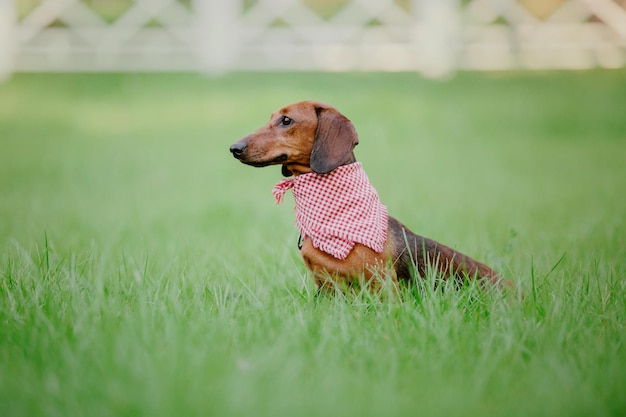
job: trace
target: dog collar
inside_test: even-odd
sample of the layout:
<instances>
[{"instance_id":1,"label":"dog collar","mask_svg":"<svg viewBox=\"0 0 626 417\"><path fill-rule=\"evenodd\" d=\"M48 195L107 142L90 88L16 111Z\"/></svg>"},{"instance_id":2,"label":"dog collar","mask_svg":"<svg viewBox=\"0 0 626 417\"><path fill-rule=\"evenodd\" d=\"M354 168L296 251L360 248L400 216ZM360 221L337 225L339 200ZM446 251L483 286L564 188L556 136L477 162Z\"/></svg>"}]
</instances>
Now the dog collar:
<instances>
[{"instance_id":1,"label":"dog collar","mask_svg":"<svg viewBox=\"0 0 626 417\"><path fill-rule=\"evenodd\" d=\"M311 238L313 246L339 259L345 259L357 242L364 245L379 253L383 251L386 235L388 215L386 206L381 203L376 191L370 182L360 162L339 167L327 174L308 173L280 181L272 190L277 203L281 203L287 190L291 189L295 200L296 225L303 238Z\"/></svg>"}]
</instances>

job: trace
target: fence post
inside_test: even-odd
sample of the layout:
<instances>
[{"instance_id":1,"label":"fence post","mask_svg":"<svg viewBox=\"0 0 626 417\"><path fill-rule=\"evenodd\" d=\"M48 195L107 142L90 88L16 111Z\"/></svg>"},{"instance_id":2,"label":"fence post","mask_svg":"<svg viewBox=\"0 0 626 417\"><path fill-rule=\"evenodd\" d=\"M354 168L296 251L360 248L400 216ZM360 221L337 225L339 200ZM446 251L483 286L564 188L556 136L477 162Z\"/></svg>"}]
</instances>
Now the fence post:
<instances>
[{"instance_id":1,"label":"fence post","mask_svg":"<svg viewBox=\"0 0 626 417\"><path fill-rule=\"evenodd\" d=\"M240 32L239 23L242 4L241 0L193 0L195 43L195 49L202 69L208 72L219 74L231 70L239 55L240 47Z\"/></svg>"},{"instance_id":2,"label":"fence post","mask_svg":"<svg viewBox=\"0 0 626 417\"><path fill-rule=\"evenodd\" d=\"M14 68L14 64L16 49L17 34L16 33L16 25L15 23L17 19L13 0L0 0L0 81L2 81L10 76Z\"/></svg>"},{"instance_id":3,"label":"fence post","mask_svg":"<svg viewBox=\"0 0 626 417\"><path fill-rule=\"evenodd\" d=\"M418 65L422 73L426 76L438 78L448 76L456 69L458 64L460 33L460 7L459 0L412 0L412 10L414 11L415 21L413 35L413 41L416 48Z\"/></svg>"}]
</instances>

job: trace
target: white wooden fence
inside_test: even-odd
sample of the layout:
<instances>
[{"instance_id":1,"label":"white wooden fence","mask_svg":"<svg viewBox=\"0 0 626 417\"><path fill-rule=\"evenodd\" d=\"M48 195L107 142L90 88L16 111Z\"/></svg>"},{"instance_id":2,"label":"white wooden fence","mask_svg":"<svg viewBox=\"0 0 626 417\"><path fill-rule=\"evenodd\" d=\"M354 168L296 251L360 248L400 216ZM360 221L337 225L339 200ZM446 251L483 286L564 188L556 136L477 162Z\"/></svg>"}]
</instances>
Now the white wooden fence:
<instances>
[{"instance_id":1,"label":"white wooden fence","mask_svg":"<svg viewBox=\"0 0 626 417\"><path fill-rule=\"evenodd\" d=\"M418 71L431 76L444 75L456 69L566 68L619 67L626 65L626 0L0 0L0 78L16 71L153 71L172 70L222 72L232 70L309 70L338 71L351 70Z\"/></svg>"}]
</instances>

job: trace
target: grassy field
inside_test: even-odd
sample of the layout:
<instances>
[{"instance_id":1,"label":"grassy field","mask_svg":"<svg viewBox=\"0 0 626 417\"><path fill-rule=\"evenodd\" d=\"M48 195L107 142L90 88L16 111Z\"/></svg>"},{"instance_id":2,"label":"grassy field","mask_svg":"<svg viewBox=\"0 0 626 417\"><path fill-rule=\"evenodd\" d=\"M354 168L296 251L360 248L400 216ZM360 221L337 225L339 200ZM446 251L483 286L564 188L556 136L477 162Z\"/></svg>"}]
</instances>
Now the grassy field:
<instances>
[{"instance_id":1,"label":"grassy field","mask_svg":"<svg viewBox=\"0 0 626 417\"><path fill-rule=\"evenodd\" d=\"M0 86L0 413L4 416L545 416L625 416L626 410L626 71L578 73L462 74L447 82L427 81L414 74L235 74L213 79L195 75L18 75ZM317 99L334 104L355 123L361 139L355 152L391 213L416 231L484 261L520 285L528 296L520 302L472 288L442 292L432 290L433 275L421 289L404 289L402 300L394 303L361 293L342 297L317 297L299 257L291 197L276 207L270 190L281 174L278 168L255 169L239 164L229 155L228 145L265 123L275 107L302 99Z\"/></svg>"}]
</instances>

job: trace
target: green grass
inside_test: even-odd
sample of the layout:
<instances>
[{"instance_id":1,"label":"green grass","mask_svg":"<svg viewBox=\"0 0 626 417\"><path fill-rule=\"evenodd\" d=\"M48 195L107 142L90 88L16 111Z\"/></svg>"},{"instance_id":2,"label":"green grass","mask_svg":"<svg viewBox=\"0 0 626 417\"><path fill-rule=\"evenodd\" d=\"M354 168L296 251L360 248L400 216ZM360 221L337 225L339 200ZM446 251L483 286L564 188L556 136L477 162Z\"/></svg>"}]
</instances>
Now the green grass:
<instances>
[{"instance_id":1,"label":"green grass","mask_svg":"<svg viewBox=\"0 0 626 417\"><path fill-rule=\"evenodd\" d=\"M497 74L461 74L446 82L427 81L413 74L235 74L213 79L195 75L17 75L0 87L0 415L5 416L484 416L617 416L626 414L626 74L620 71ZM228 145L266 122L274 108L300 99L319 99L333 104L355 122L361 142L355 151L391 213L418 232L487 262L525 289L525 301L516 301L470 287L458 291L434 291L432 275L422 289L404 289L402 300L394 303L363 293L334 298L317 297L298 255L291 199L277 207L269 190L280 177L279 168L255 169L236 163L229 154Z\"/></svg>"}]
</instances>

